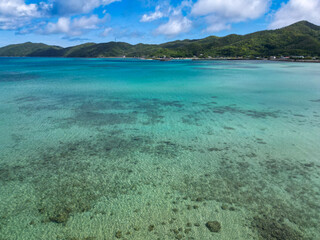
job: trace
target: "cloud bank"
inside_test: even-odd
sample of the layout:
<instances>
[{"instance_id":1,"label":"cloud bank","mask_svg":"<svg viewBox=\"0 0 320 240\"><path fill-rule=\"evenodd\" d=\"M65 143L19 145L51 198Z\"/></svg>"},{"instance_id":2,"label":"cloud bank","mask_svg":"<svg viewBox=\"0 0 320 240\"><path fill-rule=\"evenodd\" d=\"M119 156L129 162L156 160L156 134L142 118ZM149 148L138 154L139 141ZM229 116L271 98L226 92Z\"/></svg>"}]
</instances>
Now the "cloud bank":
<instances>
[{"instance_id":1,"label":"cloud bank","mask_svg":"<svg viewBox=\"0 0 320 240\"><path fill-rule=\"evenodd\" d=\"M106 6L114 2L118 2L122 0L56 0L52 2L51 10L53 14L64 15L69 16L67 15L81 14L85 14L89 13L93 10L101 6Z\"/></svg>"},{"instance_id":2,"label":"cloud bank","mask_svg":"<svg viewBox=\"0 0 320 240\"><path fill-rule=\"evenodd\" d=\"M206 24L204 30L211 33L227 29L230 29L232 24L259 18L268 12L270 6L271 0L198 0L194 2L190 1L182 1L181 4L176 7L171 6L167 7L167 11L161 10L160 6L157 6L154 12L150 14L144 14L140 21L143 22L148 22L167 17L168 21L162 24L156 29L156 33L165 35L169 37L173 37L182 33L185 33L191 30L194 23L199 26L204 21Z\"/></svg>"},{"instance_id":3,"label":"cloud bank","mask_svg":"<svg viewBox=\"0 0 320 240\"><path fill-rule=\"evenodd\" d=\"M193 16L200 17L204 17L208 25L206 30L209 32L215 32L230 28L232 23L244 22L243 21L256 19L262 16L269 10L270 0L222 0L198 0L194 5L191 12Z\"/></svg>"},{"instance_id":4,"label":"cloud bank","mask_svg":"<svg viewBox=\"0 0 320 240\"><path fill-rule=\"evenodd\" d=\"M176 17L171 17L168 22L159 26L156 31L157 34L161 34L165 35L169 37L173 37L181 33L189 32L192 26L192 22L186 17L180 16L174 16Z\"/></svg>"},{"instance_id":5,"label":"cloud bank","mask_svg":"<svg viewBox=\"0 0 320 240\"><path fill-rule=\"evenodd\" d=\"M28 4L23 0L0 0L0 30L14 30L21 34L25 34L33 32L40 34L63 34L66 36L79 36L89 31L97 29L103 26L109 15L104 11L102 18L96 14L92 14L93 10L99 7L104 7L114 2L118 2L122 0L48 0L37 3Z\"/></svg>"},{"instance_id":6,"label":"cloud bank","mask_svg":"<svg viewBox=\"0 0 320 240\"><path fill-rule=\"evenodd\" d=\"M85 16L78 18L71 19L66 17L60 17L56 23L48 23L44 30L40 33L45 34L57 34L62 33L69 36L79 36L83 34L85 32L90 30L99 29L100 24L103 24L106 20L106 18L100 18L96 15L92 15L88 17L86 16Z\"/></svg>"},{"instance_id":7,"label":"cloud bank","mask_svg":"<svg viewBox=\"0 0 320 240\"><path fill-rule=\"evenodd\" d=\"M160 6L157 6L156 9L156 11L150 14L144 14L140 20L140 22L149 22L159 19L163 18L166 15L161 11L160 10Z\"/></svg>"},{"instance_id":8,"label":"cloud bank","mask_svg":"<svg viewBox=\"0 0 320 240\"><path fill-rule=\"evenodd\" d=\"M320 0L282 0L282 5L275 10L270 10L270 6L276 6L272 3L280 3L276 0L185 0L181 1L165 0L127 0L118 8L110 8L106 6L122 0L0 0L0 31L13 31L18 34L27 34L31 33L49 35L57 34L66 39L83 39L82 35L94 32L95 36L103 38L108 36L119 37L127 39L145 37L160 38L164 37L173 38L186 33L194 34L210 34L233 28L233 24L252 21L258 19L263 21L272 29L280 28L302 20L306 20L316 24L320 25ZM107 24L113 13L117 18L116 24ZM110 9L116 12L109 13Z\"/></svg>"},{"instance_id":9,"label":"cloud bank","mask_svg":"<svg viewBox=\"0 0 320 240\"><path fill-rule=\"evenodd\" d=\"M287 4L283 4L281 8L274 14L274 17L272 22L269 26L270 29L275 29L290 25L298 21L305 20L309 21L315 24L320 25L320 0L290 0Z\"/></svg>"},{"instance_id":10,"label":"cloud bank","mask_svg":"<svg viewBox=\"0 0 320 240\"><path fill-rule=\"evenodd\" d=\"M0 29L7 30L14 30L19 28L30 22L33 18L38 18L42 16L41 10L45 8L46 8L47 5L43 3L39 4L25 4L24 0L0 0Z\"/></svg>"},{"instance_id":11,"label":"cloud bank","mask_svg":"<svg viewBox=\"0 0 320 240\"><path fill-rule=\"evenodd\" d=\"M158 5L153 13L148 14L144 14L140 20L140 22L151 22L160 19L165 18L169 19L166 22L161 24L154 32L159 35L159 34L164 35L168 37L174 37L182 33L189 32L192 27L192 21L186 16L183 14L192 8L192 0L183 0L179 5L175 7L170 5L165 4L162 6Z\"/></svg>"}]
</instances>

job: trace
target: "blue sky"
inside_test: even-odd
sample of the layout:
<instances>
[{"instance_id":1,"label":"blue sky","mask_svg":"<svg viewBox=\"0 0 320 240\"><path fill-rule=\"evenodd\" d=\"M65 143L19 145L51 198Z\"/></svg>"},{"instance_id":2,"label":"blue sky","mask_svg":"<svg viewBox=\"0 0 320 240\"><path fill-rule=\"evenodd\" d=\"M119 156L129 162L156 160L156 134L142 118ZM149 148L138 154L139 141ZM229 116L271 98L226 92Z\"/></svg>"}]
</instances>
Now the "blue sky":
<instances>
[{"instance_id":1,"label":"blue sky","mask_svg":"<svg viewBox=\"0 0 320 240\"><path fill-rule=\"evenodd\" d=\"M132 44L143 43L159 43L181 39L193 39L202 38L210 35L223 36L233 33L244 34L262 30L279 28L301 20L307 20L316 24L320 25L320 0L186 0L182 1L172 0L0 0L0 46L29 41L64 46L70 46L88 42L124 41Z\"/></svg>"}]
</instances>

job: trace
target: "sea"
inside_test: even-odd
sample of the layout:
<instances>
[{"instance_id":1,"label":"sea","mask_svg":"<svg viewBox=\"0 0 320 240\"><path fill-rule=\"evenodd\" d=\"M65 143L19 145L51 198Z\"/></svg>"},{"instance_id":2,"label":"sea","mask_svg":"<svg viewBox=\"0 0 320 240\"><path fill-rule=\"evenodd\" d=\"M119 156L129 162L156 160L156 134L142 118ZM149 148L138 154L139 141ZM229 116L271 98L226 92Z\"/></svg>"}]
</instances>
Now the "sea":
<instances>
[{"instance_id":1,"label":"sea","mask_svg":"<svg viewBox=\"0 0 320 240\"><path fill-rule=\"evenodd\" d=\"M315 63L303 63L259 61L205 61L175 60L165 62L133 59L28 58L0 58L0 240L164 240L175 239L202 240L265 240L320 240L320 65Z\"/></svg>"}]
</instances>

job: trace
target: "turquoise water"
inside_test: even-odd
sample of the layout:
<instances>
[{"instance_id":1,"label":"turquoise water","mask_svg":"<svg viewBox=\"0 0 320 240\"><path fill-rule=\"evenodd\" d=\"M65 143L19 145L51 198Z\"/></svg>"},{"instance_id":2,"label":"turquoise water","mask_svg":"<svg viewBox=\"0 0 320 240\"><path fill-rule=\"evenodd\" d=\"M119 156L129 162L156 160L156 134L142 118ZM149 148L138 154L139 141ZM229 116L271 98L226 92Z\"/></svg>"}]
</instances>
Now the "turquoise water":
<instances>
[{"instance_id":1,"label":"turquoise water","mask_svg":"<svg viewBox=\"0 0 320 240\"><path fill-rule=\"evenodd\" d=\"M0 58L0 240L27 239L87 240L132 239L194 239L198 240L215 239L287 239L291 240L320 239L320 68L318 64L253 61L175 61L167 62L113 59ZM212 233L205 224L210 221L217 221L221 228Z\"/></svg>"}]
</instances>

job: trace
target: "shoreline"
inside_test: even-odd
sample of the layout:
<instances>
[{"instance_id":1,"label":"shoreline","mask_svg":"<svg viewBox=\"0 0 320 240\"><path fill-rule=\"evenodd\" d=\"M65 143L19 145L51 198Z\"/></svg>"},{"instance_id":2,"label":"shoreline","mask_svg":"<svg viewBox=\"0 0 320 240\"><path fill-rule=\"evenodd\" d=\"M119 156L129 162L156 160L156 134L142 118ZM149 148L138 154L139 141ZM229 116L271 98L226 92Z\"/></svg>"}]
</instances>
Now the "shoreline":
<instances>
[{"instance_id":1,"label":"shoreline","mask_svg":"<svg viewBox=\"0 0 320 240\"><path fill-rule=\"evenodd\" d=\"M151 61L160 61L165 62L177 60L181 60L202 61L260 61L281 62L290 62L295 63L293 62L302 63L320 63L320 59L318 60L313 60L291 59L270 59L262 58L258 59L240 58L165 58L167 59L159 58L154 58L132 57L61 57L39 56L0 56L0 60L2 58L55 58L70 59L74 58L75 59L135 59Z\"/></svg>"}]
</instances>

